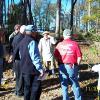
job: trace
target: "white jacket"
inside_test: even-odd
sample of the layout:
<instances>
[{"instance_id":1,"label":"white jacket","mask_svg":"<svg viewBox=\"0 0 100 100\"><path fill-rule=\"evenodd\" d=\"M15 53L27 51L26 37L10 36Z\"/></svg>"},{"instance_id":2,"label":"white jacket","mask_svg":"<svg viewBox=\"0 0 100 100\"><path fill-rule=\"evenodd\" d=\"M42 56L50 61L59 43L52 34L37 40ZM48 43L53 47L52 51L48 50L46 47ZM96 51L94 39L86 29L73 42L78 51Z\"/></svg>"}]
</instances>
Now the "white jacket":
<instances>
[{"instance_id":1,"label":"white jacket","mask_svg":"<svg viewBox=\"0 0 100 100\"><path fill-rule=\"evenodd\" d=\"M100 64L97 64L92 67L92 71L97 72L98 72L99 76L98 81L98 91L100 91Z\"/></svg>"},{"instance_id":2,"label":"white jacket","mask_svg":"<svg viewBox=\"0 0 100 100\"><path fill-rule=\"evenodd\" d=\"M43 59L43 61L52 61L53 59L53 44L56 44L56 39L55 41L54 37L48 36L50 37L46 40L47 39L43 38L40 39L38 47L39 47L39 51Z\"/></svg>"}]
</instances>

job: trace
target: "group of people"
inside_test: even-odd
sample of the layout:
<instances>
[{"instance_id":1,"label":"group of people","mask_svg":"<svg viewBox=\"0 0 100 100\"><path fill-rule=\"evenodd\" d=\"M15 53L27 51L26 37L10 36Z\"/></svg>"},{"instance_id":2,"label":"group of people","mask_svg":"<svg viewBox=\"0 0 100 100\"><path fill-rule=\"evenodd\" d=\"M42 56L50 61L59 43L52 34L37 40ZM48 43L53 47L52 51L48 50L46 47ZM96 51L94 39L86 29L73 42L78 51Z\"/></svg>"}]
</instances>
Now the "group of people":
<instances>
[{"instance_id":1,"label":"group of people","mask_svg":"<svg viewBox=\"0 0 100 100\"><path fill-rule=\"evenodd\" d=\"M80 87L78 81L78 76L77 78L78 72L78 66L80 63L82 58L82 54L80 49L78 43L72 40L71 37L71 32L69 29L65 29L63 32L63 36L64 40L61 42L57 44L57 40L54 37L50 36L50 32L47 31L43 32L43 38L40 39L38 44L37 41L36 42L38 31L37 33L36 29L34 25L21 25L23 26L17 25L16 24L14 28L15 30L9 37L10 42L12 46L11 55L9 59L9 62L13 61L14 69L16 77L16 89L15 93L17 96L21 96L24 95L24 100L38 100L40 99L41 91L42 91L41 84L41 80L37 79L40 77L43 77L45 73L49 73L50 74L55 75L54 64L54 60L55 58L58 63L59 69L59 77L61 84L63 99L64 100L69 100L68 91L68 81L70 80L75 97L75 100L82 100L81 92L80 91ZM55 48L53 48L54 46L52 45L55 45Z\"/></svg>"}]
</instances>

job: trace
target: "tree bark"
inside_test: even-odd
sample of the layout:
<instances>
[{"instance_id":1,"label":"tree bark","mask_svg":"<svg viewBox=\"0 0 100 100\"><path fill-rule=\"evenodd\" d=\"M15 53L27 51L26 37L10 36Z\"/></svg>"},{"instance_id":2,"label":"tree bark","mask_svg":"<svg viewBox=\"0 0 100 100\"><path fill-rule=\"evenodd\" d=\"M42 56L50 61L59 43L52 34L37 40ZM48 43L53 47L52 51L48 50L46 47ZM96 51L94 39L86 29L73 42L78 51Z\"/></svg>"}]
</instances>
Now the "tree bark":
<instances>
[{"instance_id":1,"label":"tree bark","mask_svg":"<svg viewBox=\"0 0 100 100\"><path fill-rule=\"evenodd\" d=\"M4 23L6 24L6 4L5 0L4 1L4 14L5 18L3 19L5 19Z\"/></svg>"},{"instance_id":2,"label":"tree bark","mask_svg":"<svg viewBox=\"0 0 100 100\"><path fill-rule=\"evenodd\" d=\"M88 4L89 2L88 7L88 16L90 17L91 16L90 11L90 6L91 4L89 0ZM90 29L90 21L88 21L88 33Z\"/></svg>"},{"instance_id":3,"label":"tree bark","mask_svg":"<svg viewBox=\"0 0 100 100\"><path fill-rule=\"evenodd\" d=\"M73 1L75 0L71 0L71 15L70 24L70 28L72 31L73 34L73 19L74 7L77 1L78 0Z\"/></svg>"},{"instance_id":4,"label":"tree bark","mask_svg":"<svg viewBox=\"0 0 100 100\"><path fill-rule=\"evenodd\" d=\"M57 0L57 11L56 15L57 13L56 18L56 28L55 32L57 37L60 37L60 17L61 5L61 0Z\"/></svg>"},{"instance_id":5,"label":"tree bark","mask_svg":"<svg viewBox=\"0 0 100 100\"><path fill-rule=\"evenodd\" d=\"M27 0L28 10L29 8L28 18L29 16L28 23L31 24L32 24L33 21L31 9L31 0Z\"/></svg>"},{"instance_id":6,"label":"tree bark","mask_svg":"<svg viewBox=\"0 0 100 100\"><path fill-rule=\"evenodd\" d=\"M0 26L2 26L3 22L3 0L0 0Z\"/></svg>"},{"instance_id":7,"label":"tree bark","mask_svg":"<svg viewBox=\"0 0 100 100\"><path fill-rule=\"evenodd\" d=\"M22 24L28 24L27 13L26 14L27 6L27 0L24 0L24 3L23 0L22 1L22 5L23 9L22 14Z\"/></svg>"}]
</instances>

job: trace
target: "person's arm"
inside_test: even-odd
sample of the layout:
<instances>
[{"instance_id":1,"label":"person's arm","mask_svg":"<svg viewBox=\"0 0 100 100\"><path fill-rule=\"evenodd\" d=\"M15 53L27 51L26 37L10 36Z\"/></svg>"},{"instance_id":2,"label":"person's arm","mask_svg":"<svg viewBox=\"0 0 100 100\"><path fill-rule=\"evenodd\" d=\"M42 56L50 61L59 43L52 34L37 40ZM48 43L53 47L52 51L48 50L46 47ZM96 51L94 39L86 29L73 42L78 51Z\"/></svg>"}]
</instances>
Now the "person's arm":
<instances>
[{"instance_id":1,"label":"person's arm","mask_svg":"<svg viewBox=\"0 0 100 100\"><path fill-rule=\"evenodd\" d=\"M41 38L38 45L38 46L41 57L42 55L42 43Z\"/></svg>"},{"instance_id":2,"label":"person's arm","mask_svg":"<svg viewBox=\"0 0 100 100\"><path fill-rule=\"evenodd\" d=\"M14 36L18 33L12 32L14 33L10 34L9 39L9 41L13 40L11 39L15 37Z\"/></svg>"},{"instance_id":3,"label":"person's arm","mask_svg":"<svg viewBox=\"0 0 100 100\"><path fill-rule=\"evenodd\" d=\"M36 42L35 41L31 41L28 46L29 52L32 62L35 66L38 71L42 74L43 74L43 69L41 59L39 52L38 46Z\"/></svg>"},{"instance_id":4,"label":"person's arm","mask_svg":"<svg viewBox=\"0 0 100 100\"><path fill-rule=\"evenodd\" d=\"M53 37L49 35L48 37L49 37L52 44L56 44L57 42L57 40Z\"/></svg>"},{"instance_id":5,"label":"person's arm","mask_svg":"<svg viewBox=\"0 0 100 100\"><path fill-rule=\"evenodd\" d=\"M59 51L59 45L60 47L59 43L54 50L54 56L56 60L58 63L58 64L62 63L62 59Z\"/></svg>"},{"instance_id":6,"label":"person's arm","mask_svg":"<svg viewBox=\"0 0 100 100\"><path fill-rule=\"evenodd\" d=\"M79 45L77 43L77 51L76 49L77 55L77 64L79 65L82 59L82 55Z\"/></svg>"},{"instance_id":7,"label":"person's arm","mask_svg":"<svg viewBox=\"0 0 100 100\"><path fill-rule=\"evenodd\" d=\"M83 58L79 57L77 59L77 64L79 65L81 61L81 59Z\"/></svg>"},{"instance_id":8,"label":"person's arm","mask_svg":"<svg viewBox=\"0 0 100 100\"><path fill-rule=\"evenodd\" d=\"M20 60L21 56L20 58L19 49L19 45L17 45L16 48L12 53L9 58L8 63L14 62L16 60Z\"/></svg>"}]
</instances>

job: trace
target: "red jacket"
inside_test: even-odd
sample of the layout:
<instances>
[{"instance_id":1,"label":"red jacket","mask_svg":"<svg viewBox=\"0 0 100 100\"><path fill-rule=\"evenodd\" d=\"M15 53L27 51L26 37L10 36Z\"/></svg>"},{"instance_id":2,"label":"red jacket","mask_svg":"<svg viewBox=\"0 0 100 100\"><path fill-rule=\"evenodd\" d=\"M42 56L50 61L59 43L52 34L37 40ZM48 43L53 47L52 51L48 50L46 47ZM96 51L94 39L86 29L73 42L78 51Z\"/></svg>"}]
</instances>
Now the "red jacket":
<instances>
[{"instance_id":1,"label":"red jacket","mask_svg":"<svg viewBox=\"0 0 100 100\"><path fill-rule=\"evenodd\" d=\"M77 59L78 57L82 57L82 54L80 49L78 43L70 39L66 39L61 42L59 43L58 44L55 49L54 54L55 57L57 58L58 62L66 64L66 63L70 63L73 64L77 63Z\"/></svg>"}]
</instances>

